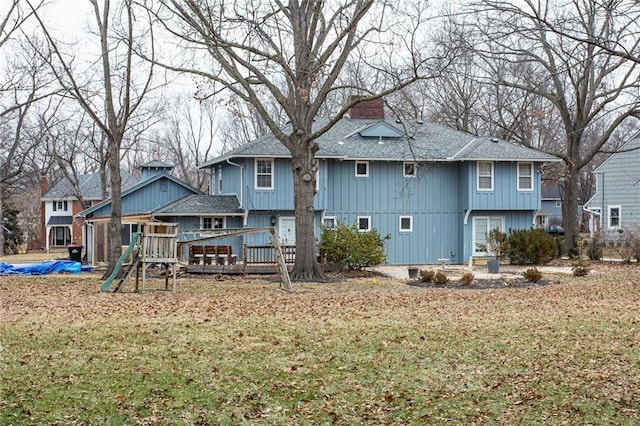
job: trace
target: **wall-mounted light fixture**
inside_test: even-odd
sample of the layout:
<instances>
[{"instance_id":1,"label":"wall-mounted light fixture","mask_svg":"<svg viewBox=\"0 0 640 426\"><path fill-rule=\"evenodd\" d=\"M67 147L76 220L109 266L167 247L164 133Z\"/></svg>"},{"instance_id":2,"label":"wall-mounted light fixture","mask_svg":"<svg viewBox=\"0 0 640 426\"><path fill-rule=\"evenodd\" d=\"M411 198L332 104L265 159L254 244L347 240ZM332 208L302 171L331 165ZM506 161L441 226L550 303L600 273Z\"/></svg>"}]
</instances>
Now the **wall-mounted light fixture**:
<instances>
[{"instance_id":1,"label":"wall-mounted light fixture","mask_svg":"<svg viewBox=\"0 0 640 426\"><path fill-rule=\"evenodd\" d=\"M275 226L276 224L276 218L273 214L270 219L271 226Z\"/></svg>"}]
</instances>

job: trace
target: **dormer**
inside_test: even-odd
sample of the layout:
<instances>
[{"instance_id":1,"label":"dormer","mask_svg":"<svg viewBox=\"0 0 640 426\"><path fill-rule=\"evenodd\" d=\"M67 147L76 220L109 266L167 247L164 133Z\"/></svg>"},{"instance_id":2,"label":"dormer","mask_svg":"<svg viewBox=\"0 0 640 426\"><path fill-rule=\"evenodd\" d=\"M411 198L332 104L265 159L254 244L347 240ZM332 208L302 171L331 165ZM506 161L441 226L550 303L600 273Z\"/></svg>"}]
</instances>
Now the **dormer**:
<instances>
[{"instance_id":1,"label":"dormer","mask_svg":"<svg viewBox=\"0 0 640 426\"><path fill-rule=\"evenodd\" d=\"M403 132L394 126L384 121L379 121L360 130L358 133L361 137L367 138L384 139L399 139L405 136Z\"/></svg>"}]
</instances>

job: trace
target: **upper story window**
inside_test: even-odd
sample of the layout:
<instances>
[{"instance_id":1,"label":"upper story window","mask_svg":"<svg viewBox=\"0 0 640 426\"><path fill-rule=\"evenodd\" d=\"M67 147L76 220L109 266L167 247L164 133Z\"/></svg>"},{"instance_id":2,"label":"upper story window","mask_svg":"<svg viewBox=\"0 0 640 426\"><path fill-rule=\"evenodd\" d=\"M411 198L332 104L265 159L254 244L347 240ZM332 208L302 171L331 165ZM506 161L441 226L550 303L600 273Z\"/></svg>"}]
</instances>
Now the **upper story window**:
<instances>
[{"instance_id":1,"label":"upper story window","mask_svg":"<svg viewBox=\"0 0 640 426\"><path fill-rule=\"evenodd\" d=\"M609 225L608 223L609 228L619 228L621 225L621 206L609 206Z\"/></svg>"},{"instance_id":2,"label":"upper story window","mask_svg":"<svg viewBox=\"0 0 640 426\"><path fill-rule=\"evenodd\" d=\"M403 173L404 177L416 177L417 175L417 166L415 162L404 162L403 165Z\"/></svg>"},{"instance_id":3,"label":"upper story window","mask_svg":"<svg viewBox=\"0 0 640 426\"><path fill-rule=\"evenodd\" d=\"M255 185L256 189L273 189L273 177L274 159L255 159L255 170L256 168Z\"/></svg>"},{"instance_id":4,"label":"upper story window","mask_svg":"<svg viewBox=\"0 0 640 426\"><path fill-rule=\"evenodd\" d=\"M517 188L520 191L533 191L533 163L528 162L526 163L518 163L517 167L518 171L518 175Z\"/></svg>"},{"instance_id":5,"label":"upper story window","mask_svg":"<svg viewBox=\"0 0 640 426\"><path fill-rule=\"evenodd\" d=\"M371 230L371 220L370 216L358 216L357 219L358 230L361 232L366 232Z\"/></svg>"},{"instance_id":6,"label":"upper story window","mask_svg":"<svg viewBox=\"0 0 640 426\"><path fill-rule=\"evenodd\" d=\"M203 217L202 220L202 226L201 224L202 229L223 229L225 224L224 217Z\"/></svg>"},{"instance_id":7,"label":"upper story window","mask_svg":"<svg viewBox=\"0 0 640 426\"><path fill-rule=\"evenodd\" d=\"M367 161L356 161L355 164L355 176L358 177L368 177L369 175L369 162Z\"/></svg>"},{"instance_id":8,"label":"upper story window","mask_svg":"<svg viewBox=\"0 0 640 426\"><path fill-rule=\"evenodd\" d=\"M223 192L222 188L223 183L222 178L222 166L219 166L218 169L218 180L217 184L218 188L217 190L218 194L222 194Z\"/></svg>"},{"instance_id":9,"label":"upper story window","mask_svg":"<svg viewBox=\"0 0 640 426\"><path fill-rule=\"evenodd\" d=\"M482 162L478 161L477 164L477 189L480 191L492 191L494 188L493 180L494 172L494 162Z\"/></svg>"},{"instance_id":10,"label":"upper story window","mask_svg":"<svg viewBox=\"0 0 640 426\"><path fill-rule=\"evenodd\" d=\"M54 201L53 204L53 211L68 211L68 202L66 201Z\"/></svg>"}]
</instances>

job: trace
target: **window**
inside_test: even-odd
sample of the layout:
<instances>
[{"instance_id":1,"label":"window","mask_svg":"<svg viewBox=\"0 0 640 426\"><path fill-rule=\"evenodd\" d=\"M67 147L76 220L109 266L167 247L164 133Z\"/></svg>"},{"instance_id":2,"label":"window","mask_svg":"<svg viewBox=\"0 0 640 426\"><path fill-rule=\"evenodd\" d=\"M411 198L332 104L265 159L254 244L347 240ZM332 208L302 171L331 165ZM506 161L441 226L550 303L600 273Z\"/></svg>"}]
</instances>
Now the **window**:
<instances>
[{"instance_id":1,"label":"window","mask_svg":"<svg viewBox=\"0 0 640 426\"><path fill-rule=\"evenodd\" d=\"M166 178L162 178L164 179L161 179L159 184L160 186L160 191L163 192L167 192L168 190L168 182Z\"/></svg>"},{"instance_id":2,"label":"window","mask_svg":"<svg viewBox=\"0 0 640 426\"><path fill-rule=\"evenodd\" d=\"M403 165L403 173L404 177L413 177L417 176L417 168L416 163L412 162L404 162Z\"/></svg>"},{"instance_id":3,"label":"window","mask_svg":"<svg viewBox=\"0 0 640 426\"><path fill-rule=\"evenodd\" d=\"M355 176L358 177L368 177L369 175L369 162L367 161L356 161L355 164Z\"/></svg>"},{"instance_id":4,"label":"window","mask_svg":"<svg viewBox=\"0 0 640 426\"><path fill-rule=\"evenodd\" d=\"M86 209L91 207L92 205L92 201L88 200L85 200L83 204L83 209Z\"/></svg>"},{"instance_id":5,"label":"window","mask_svg":"<svg viewBox=\"0 0 640 426\"><path fill-rule=\"evenodd\" d=\"M399 219L399 232L412 232L413 230L412 216L400 216Z\"/></svg>"},{"instance_id":6,"label":"window","mask_svg":"<svg viewBox=\"0 0 640 426\"><path fill-rule=\"evenodd\" d=\"M337 225L337 218L335 217L330 217L328 216L323 219L323 224L326 228L331 229L335 229Z\"/></svg>"},{"instance_id":7,"label":"window","mask_svg":"<svg viewBox=\"0 0 640 426\"><path fill-rule=\"evenodd\" d=\"M256 189L273 189L273 159L256 159L256 178L255 185Z\"/></svg>"},{"instance_id":8,"label":"window","mask_svg":"<svg viewBox=\"0 0 640 426\"><path fill-rule=\"evenodd\" d=\"M68 209L68 202L66 201L54 201L53 204L53 211L67 211Z\"/></svg>"},{"instance_id":9,"label":"window","mask_svg":"<svg viewBox=\"0 0 640 426\"><path fill-rule=\"evenodd\" d=\"M556 208L561 208L562 206L562 202L558 200L557 202L556 200L556 205L555 203Z\"/></svg>"},{"instance_id":10,"label":"window","mask_svg":"<svg viewBox=\"0 0 640 426\"><path fill-rule=\"evenodd\" d=\"M202 223L201 228L204 229L224 229L225 225L224 217L203 217L202 219Z\"/></svg>"},{"instance_id":11,"label":"window","mask_svg":"<svg viewBox=\"0 0 640 426\"><path fill-rule=\"evenodd\" d=\"M222 194L223 192L222 187L223 189L222 172L222 166L219 166L218 169L218 188L217 190L218 194Z\"/></svg>"},{"instance_id":12,"label":"window","mask_svg":"<svg viewBox=\"0 0 640 426\"><path fill-rule=\"evenodd\" d=\"M621 225L621 207L619 206L609 206L609 228L619 228Z\"/></svg>"},{"instance_id":13,"label":"window","mask_svg":"<svg viewBox=\"0 0 640 426\"><path fill-rule=\"evenodd\" d=\"M490 230L497 229L504 233L504 217L475 217L473 220L473 255L487 255L486 248L486 235Z\"/></svg>"},{"instance_id":14,"label":"window","mask_svg":"<svg viewBox=\"0 0 640 426\"><path fill-rule=\"evenodd\" d=\"M493 191L493 176L494 166L493 162L477 162L477 189L480 191Z\"/></svg>"},{"instance_id":15,"label":"window","mask_svg":"<svg viewBox=\"0 0 640 426\"><path fill-rule=\"evenodd\" d=\"M518 163L517 167L518 171L518 178L517 189L520 191L533 191L533 163Z\"/></svg>"},{"instance_id":16,"label":"window","mask_svg":"<svg viewBox=\"0 0 640 426\"><path fill-rule=\"evenodd\" d=\"M358 230L361 232L366 232L371 230L370 225L370 217L368 216L358 216L357 219Z\"/></svg>"}]
</instances>

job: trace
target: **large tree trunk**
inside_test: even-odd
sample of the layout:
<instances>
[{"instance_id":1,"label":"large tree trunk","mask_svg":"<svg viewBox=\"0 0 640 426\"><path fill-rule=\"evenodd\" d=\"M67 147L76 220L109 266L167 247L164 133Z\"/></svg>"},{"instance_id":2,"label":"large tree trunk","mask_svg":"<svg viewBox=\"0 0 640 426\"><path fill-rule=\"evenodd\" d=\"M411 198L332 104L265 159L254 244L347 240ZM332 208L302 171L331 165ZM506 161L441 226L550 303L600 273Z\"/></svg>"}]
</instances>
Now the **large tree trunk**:
<instances>
[{"instance_id":1,"label":"large tree trunk","mask_svg":"<svg viewBox=\"0 0 640 426\"><path fill-rule=\"evenodd\" d=\"M108 277L112 272L122 253L122 223L121 216L122 212L121 185L121 178L119 158L120 158L120 144L114 140L110 140L109 147L111 161L109 163L110 174L112 209L109 225L109 242L108 267L104 277Z\"/></svg>"},{"instance_id":2,"label":"large tree trunk","mask_svg":"<svg viewBox=\"0 0 640 426\"><path fill-rule=\"evenodd\" d=\"M569 162L566 167L566 182L564 188L564 199L562 204L563 224L565 231L565 237L563 245L563 253L570 256L576 255L575 250L579 236L578 209L578 201L579 169L574 162Z\"/></svg>"},{"instance_id":3,"label":"large tree trunk","mask_svg":"<svg viewBox=\"0 0 640 426\"><path fill-rule=\"evenodd\" d=\"M314 200L316 189L316 173L318 169L318 161L313 157L318 148L315 142L297 144L301 147L292 154L292 162L294 185L294 196L296 227L296 259L291 275L292 279L297 281L312 280L324 280L324 275L317 260L314 233Z\"/></svg>"}]
</instances>

